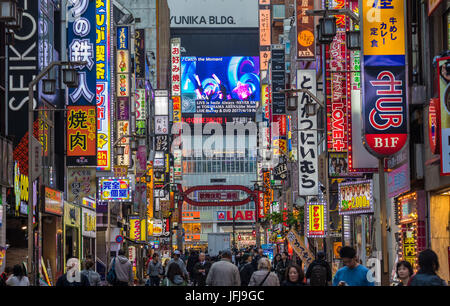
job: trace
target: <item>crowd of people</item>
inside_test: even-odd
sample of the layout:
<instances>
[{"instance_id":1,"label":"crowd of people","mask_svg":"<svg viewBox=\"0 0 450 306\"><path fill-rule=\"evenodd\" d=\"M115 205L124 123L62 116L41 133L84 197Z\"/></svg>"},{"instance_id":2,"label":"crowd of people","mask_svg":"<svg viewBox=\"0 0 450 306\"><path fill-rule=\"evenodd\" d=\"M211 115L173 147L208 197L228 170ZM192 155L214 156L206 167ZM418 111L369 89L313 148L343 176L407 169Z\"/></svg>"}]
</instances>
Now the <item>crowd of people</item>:
<instances>
[{"instance_id":1,"label":"crowd of people","mask_svg":"<svg viewBox=\"0 0 450 306\"><path fill-rule=\"evenodd\" d=\"M302 262L298 257L290 258L287 252L275 255L272 261L264 254L262 249L250 248L240 251L232 251L226 250L219 252L218 256L211 257L203 252L192 251L182 254L178 249L174 252L172 258L154 253L148 258L145 264L146 279L145 286L375 286L374 280L368 268L361 264L357 258L355 249L345 245L339 252L344 266L336 272L332 279L332 270L327 260L324 252L318 252L314 261L304 271ZM401 261L396 264L396 275L398 280L391 285L398 286L447 286L446 282L439 277L436 273L439 269L438 257L434 251L428 249L421 252L418 256L418 270L415 274L410 262ZM67 261L67 272L58 278L55 286L98 286L103 285L100 275L94 270L94 260L89 256L84 262L82 271L78 271L79 260L73 257ZM109 285L116 286L134 286L134 278L132 264L125 255L124 251L120 250L117 257L112 258L106 280ZM23 265L15 265L12 269L8 267L0 276L0 286L31 286Z\"/></svg>"}]
</instances>

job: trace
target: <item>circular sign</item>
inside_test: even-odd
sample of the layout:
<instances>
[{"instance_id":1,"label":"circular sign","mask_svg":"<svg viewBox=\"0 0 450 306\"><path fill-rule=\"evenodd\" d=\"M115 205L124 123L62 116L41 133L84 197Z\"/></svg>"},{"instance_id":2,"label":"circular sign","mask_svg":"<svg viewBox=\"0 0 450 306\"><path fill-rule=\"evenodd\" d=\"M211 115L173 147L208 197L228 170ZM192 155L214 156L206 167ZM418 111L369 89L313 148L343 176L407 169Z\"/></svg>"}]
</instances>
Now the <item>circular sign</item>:
<instances>
[{"instance_id":1,"label":"circular sign","mask_svg":"<svg viewBox=\"0 0 450 306\"><path fill-rule=\"evenodd\" d=\"M298 41L300 45L304 47L308 47L312 45L314 42L314 34L309 30L302 30L298 35Z\"/></svg>"},{"instance_id":2,"label":"circular sign","mask_svg":"<svg viewBox=\"0 0 450 306\"><path fill-rule=\"evenodd\" d=\"M115 241L118 243L123 243L124 238L122 237L124 236L118 235L115 237Z\"/></svg>"}]
</instances>

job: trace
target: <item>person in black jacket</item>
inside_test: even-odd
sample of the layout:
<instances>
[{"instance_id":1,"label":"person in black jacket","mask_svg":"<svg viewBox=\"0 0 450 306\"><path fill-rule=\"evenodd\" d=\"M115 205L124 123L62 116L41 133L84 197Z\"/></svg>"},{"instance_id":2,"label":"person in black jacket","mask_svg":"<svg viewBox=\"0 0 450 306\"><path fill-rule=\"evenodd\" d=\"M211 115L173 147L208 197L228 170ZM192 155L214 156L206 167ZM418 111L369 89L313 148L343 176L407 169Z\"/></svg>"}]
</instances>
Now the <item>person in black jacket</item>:
<instances>
[{"instance_id":1,"label":"person in black jacket","mask_svg":"<svg viewBox=\"0 0 450 306\"><path fill-rule=\"evenodd\" d=\"M194 286L196 281L193 273L193 269L196 263L199 261L198 256L194 250L190 250L190 253L186 263L186 270L188 271L190 279L194 282Z\"/></svg>"},{"instance_id":2,"label":"person in black jacket","mask_svg":"<svg viewBox=\"0 0 450 306\"><path fill-rule=\"evenodd\" d=\"M88 279L84 274L80 273L79 264L79 263L78 259L74 258L70 258L67 262L67 272L59 277L57 281L56 286L90 286L89 280Z\"/></svg>"},{"instance_id":3,"label":"person in black jacket","mask_svg":"<svg viewBox=\"0 0 450 306\"><path fill-rule=\"evenodd\" d=\"M243 255L244 262L241 268L240 267L240 272L241 286L248 286L249 283L252 275L256 270L254 268L252 255L248 253L247 253Z\"/></svg>"},{"instance_id":4,"label":"person in black jacket","mask_svg":"<svg viewBox=\"0 0 450 306\"><path fill-rule=\"evenodd\" d=\"M283 252L281 256L281 260L278 263L275 269L279 279L280 283L282 283L285 279L286 272L287 268L291 263L288 257L288 253L287 252Z\"/></svg>"},{"instance_id":5,"label":"person in black jacket","mask_svg":"<svg viewBox=\"0 0 450 306\"><path fill-rule=\"evenodd\" d=\"M206 286L206 279L212 264L209 260L206 260L206 255L202 252L201 252L198 258L198 262L194 265L193 270L193 275L194 283L198 286Z\"/></svg>"},{"instance_id":6,"label":"person in black jacket","mask_svg":"<svg viewBox=\"0 0 450 306\"><path fill-rule=\"evenodd\" d=\"M323 283L324 286L328 286L332 279L332 271L330 266L326 260L325 259L325 253L321 251L317 253L317 259L312 262L308 267L306 274L306 279L309 279L312 286L316 285L313 278L315 277L313 271L314 267L317 266L323 266L324 276L323 274L322 278L327 281Z\"/></svg>"}]
</instances>

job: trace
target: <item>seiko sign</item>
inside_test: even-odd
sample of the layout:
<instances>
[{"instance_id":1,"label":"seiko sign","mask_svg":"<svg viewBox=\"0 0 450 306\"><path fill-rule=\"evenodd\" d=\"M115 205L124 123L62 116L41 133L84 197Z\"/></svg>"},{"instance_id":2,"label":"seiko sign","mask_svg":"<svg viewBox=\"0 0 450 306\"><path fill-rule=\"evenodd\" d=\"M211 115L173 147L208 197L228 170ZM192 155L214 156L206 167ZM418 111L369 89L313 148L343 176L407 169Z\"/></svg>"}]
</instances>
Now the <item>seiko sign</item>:
<instances>
[{"instance_id":1,"label":"seiko sign","mask_svg":"<svg viewBox=\"0 0 450 306\"><path fill-rule=\"evenodd\" d=\"M187 28L191 27L206 28L210 27L235 28L258 28L258 0L168 0L168 4L170 9L170 26L173 28Z\"/></svg>"},{"instance_id":2,"label":"seiko sign","mask_svg":"<svg viewBox=\"0 0 450 306\"><path fill-rule=\"evenodd\" d=\"M17 144L25 134L27 130L27 123L26 119L28 115L28 85L34 79L38 72L38 1L34 0L20 0L18 6L24 9L23 15L22 28L14 31L15 43L8 48L8 116L8 135L16 136L14 143ZM20 122L25 124L16 124Z\"/></svg>"}]
</instances>

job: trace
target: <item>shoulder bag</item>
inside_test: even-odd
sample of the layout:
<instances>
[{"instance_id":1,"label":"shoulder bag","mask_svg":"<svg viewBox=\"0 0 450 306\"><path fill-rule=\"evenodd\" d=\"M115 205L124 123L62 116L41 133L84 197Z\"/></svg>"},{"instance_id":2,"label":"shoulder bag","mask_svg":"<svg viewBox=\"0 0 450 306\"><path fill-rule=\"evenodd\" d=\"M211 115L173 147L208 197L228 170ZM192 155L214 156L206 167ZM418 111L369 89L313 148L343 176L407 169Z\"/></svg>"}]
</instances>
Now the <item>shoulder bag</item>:
<instances>
[{"instance_id":1,"label":"shoulder bag","mask_svg":"<svg viewBox=\"0 0 450 306\"><path fill-rule=\"evenodd\" d=\"M115 261L116 257L115 259L114 257L112 266L111 268L107 274L106 281L107 279L108 283L113 284L116 282L117 278L115 270Z\"/></svg>"},{"instance_id":2,"label":"shoulder bag","mask_svg":"<svg viewBox=\"0 0 450 306\"><path fill-rule=\"evenodd\" d=\"M267 274L263 280L258 286L262 286L271 272L270 269Z\"/></svg>"}]
</instances>

